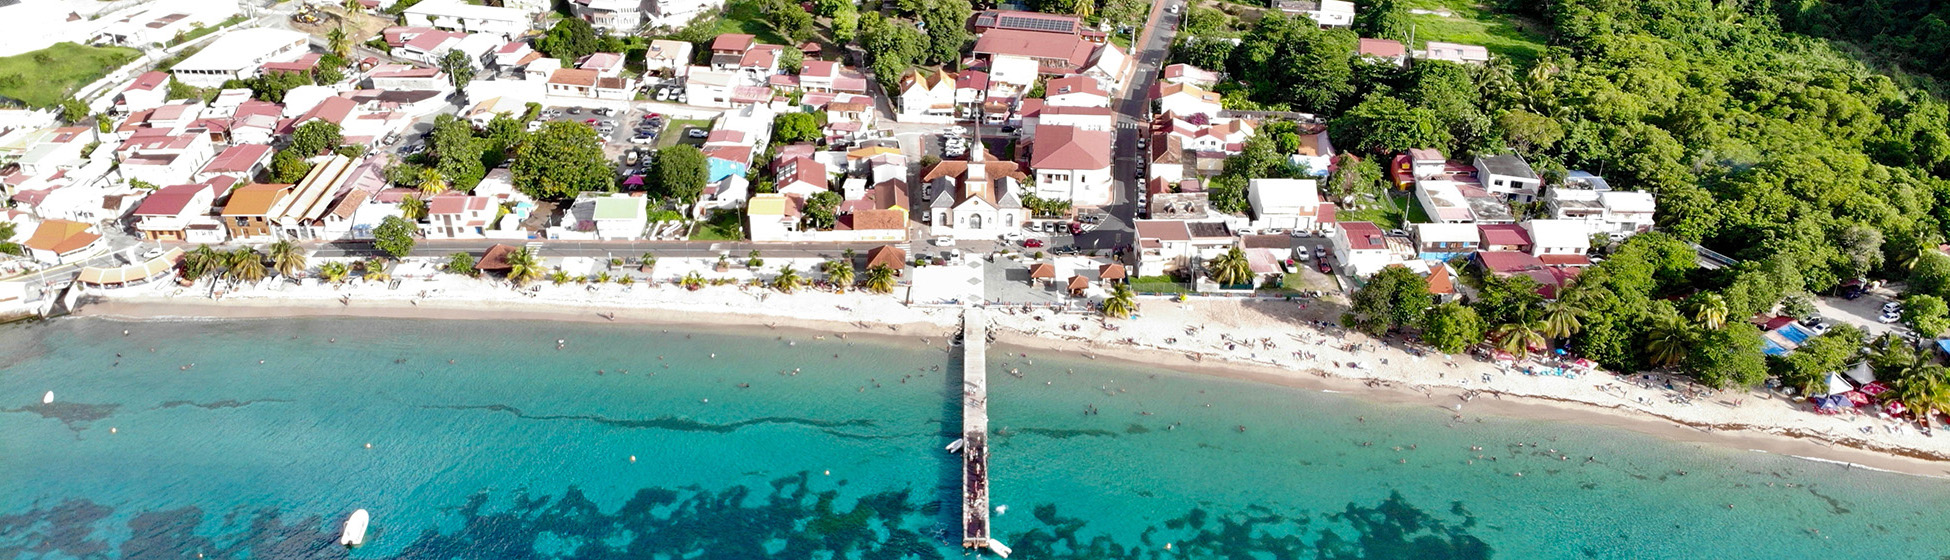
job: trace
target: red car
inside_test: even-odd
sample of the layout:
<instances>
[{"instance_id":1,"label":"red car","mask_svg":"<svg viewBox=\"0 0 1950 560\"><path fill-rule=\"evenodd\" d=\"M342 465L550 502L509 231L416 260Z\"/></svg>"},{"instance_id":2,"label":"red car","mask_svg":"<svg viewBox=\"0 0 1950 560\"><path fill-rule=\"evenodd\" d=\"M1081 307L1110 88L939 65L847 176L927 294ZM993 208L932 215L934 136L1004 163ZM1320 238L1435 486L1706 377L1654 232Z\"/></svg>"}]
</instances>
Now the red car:
<instances>
[{"instance_id":1,"label":"red car","mask_svg":"<svg viewBox=\"0 0 1950 560\"><path fill-rule=\"evenodd\" d=\"M585 124L594 125L598 122L599 119L591 118L584 121Z\"/></svg>"},{"instance_id":2,"label":"red car","mask_svg":"<svg viewBox=\"0 0 1950 560\"><path fill-rule=\"evenodd\" d=\"M1324 258L1317 261L1317 269L1324 274L1332 274L1332 269L1328 262Z\"/></svg>"},{"instance_id":3,"label":"red car","mask_svg":"<svg viewBox=\"0 0 1950 560\"><path fill-rule=\"evenodd\" d=\"M1037 239L1027 239L1022 242L1022 246L1028 248L1039 248L1045 245L1044 241Z\"/></svg>"}]
</instances>

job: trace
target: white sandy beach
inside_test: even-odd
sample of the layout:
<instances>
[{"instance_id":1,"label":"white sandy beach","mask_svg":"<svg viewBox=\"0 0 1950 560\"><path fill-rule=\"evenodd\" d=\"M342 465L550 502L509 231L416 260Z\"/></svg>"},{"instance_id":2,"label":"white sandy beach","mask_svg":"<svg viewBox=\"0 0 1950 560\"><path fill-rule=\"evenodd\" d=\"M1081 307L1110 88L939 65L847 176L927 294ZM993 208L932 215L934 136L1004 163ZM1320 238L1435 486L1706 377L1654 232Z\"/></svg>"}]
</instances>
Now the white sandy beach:
<instances>
[{"instance_id":1,"label":"white sandy beach","mask_svg":"<svg viewBox=\"0 0 1950 560\"><path fill-rule=\"evenodd\" d=\"M1859 414L1824 416L1764 391L1705 392L1683 401L1675 397L1694 390L1677 380L1669 391L1661 378L1643 382L1600 372L1574 378L1517 374L1467 356L1416 356L1367 336L1313 326L1299 304L1274 300L1196 299L1186 304L1146 298L1139 319L1105 321L1095 315L995 309L990 314L1000 351L1063 353L1312 389L1354 394L1374 400L1428 404L1465 416L1486 414L1612 425L1683 441L1697 441L1931 476L1950 476L1950 438L1927 437L1895 421ZM959 308L906 306L893 296L804 290L792 295L753 287L720 286L691 291L669 284L624 286L541 283L521 293L502 282L438 275L430 279L406 279L398 290L376 283L355 282L342 287L282 285L282 289L243 289L213 299L206 283L187 289L164 283L93 293L81 315L130 318L347 316L440 319L510 319L683 324L753 325L817 331L940 336L955 330Z\"/></svg>"}]
</instances>

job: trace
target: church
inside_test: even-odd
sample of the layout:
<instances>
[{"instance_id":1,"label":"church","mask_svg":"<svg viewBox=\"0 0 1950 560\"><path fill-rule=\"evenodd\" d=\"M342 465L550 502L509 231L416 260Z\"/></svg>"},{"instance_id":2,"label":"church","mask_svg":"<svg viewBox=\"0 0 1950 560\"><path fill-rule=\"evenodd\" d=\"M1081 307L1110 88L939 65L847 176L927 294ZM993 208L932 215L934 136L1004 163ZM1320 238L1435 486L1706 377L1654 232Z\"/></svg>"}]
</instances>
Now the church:
<instances>
[{"instance_id":1,"label":"church","mask_svg":"<svg viewBox=\"0 0 1950 560\"><path fill-rule=\"evenodd\" d=\"M1019 191L1026 176L1015 161L998 161L977 143L977 149L970 150L968 159L943 161L925 170L922 178L933 198L929 209L933 235L940 237L972 239L993 238L1021 227L1028 215L1022 204Z\"/></svg>"}]
</instances>

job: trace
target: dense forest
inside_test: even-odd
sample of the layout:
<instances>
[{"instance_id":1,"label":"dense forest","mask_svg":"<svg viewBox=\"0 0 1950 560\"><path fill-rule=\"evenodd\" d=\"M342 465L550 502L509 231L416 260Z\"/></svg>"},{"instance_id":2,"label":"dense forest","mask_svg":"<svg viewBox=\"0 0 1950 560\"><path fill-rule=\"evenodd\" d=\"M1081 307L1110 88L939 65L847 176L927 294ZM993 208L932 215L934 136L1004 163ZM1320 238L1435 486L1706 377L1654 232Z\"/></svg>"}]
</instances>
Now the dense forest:
<instances>
[{"instance_id":1,"label":"dense forest","mask_svg":"<svg viewBox=\"0 0 1950 560\"><path fill-rule=\"evenodd\" d=\"M1593 269L1561 298L1574 305L1488 305L1474 301L1464 324L1480 324L1474 337L1536 339L1546 334L1618 371L1670 364L1715 384L1753 384L1766 377L1754 330L1743 319L1790 302L1788 313L1803 310L1809 293L1825 293L1854 278L1910 280L1912 295L1950 296L1950 260L1935 249L1946 237L1950 192L1950 112L1942 101L1903 77L1880 73L1828 40L1789 31L1776 4L1722 0L1502 0L1497 9L1549 29L1550 45L1540 57L1521 66L1504 57L1480 67L1420 61L1406 69L1364 61L1350 52L1358 37L1403 38L1407 9L1393 0L1367 0L1353 30L1320 30L1307 20L1271 15L1248 27L1209 12L1189 13L1173 59L1227 71L1241 83L1221 87L1231 107L1274 107L1314 113L1328 119L1337 146L1368 156L1414 147L1438 147L1454 157L1511 150L1521 153L1550 179L1574 168L1604 175L1616 186L1658 193L1661 235L1642 236ZM1387 296L1356 301L1357 323L1365 327L1423 326L1437 319L1451 327L1463 312L1445 306L1425 317L1392 316ZM1732 269L1708 271L1692 267L1686 242L1697 242L1745 261ZM1769 369L1816 368L1833 365L1776 362ZM1788 19L1796 30L1808 20Z\"/></svg>"}]
</instances>

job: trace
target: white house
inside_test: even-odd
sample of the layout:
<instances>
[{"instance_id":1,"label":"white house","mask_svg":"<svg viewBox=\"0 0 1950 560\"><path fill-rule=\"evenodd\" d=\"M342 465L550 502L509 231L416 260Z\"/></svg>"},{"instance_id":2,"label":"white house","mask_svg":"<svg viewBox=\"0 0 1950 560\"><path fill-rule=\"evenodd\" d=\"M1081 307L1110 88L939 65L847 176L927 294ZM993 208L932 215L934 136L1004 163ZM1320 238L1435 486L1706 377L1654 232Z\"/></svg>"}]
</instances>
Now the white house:
<instances>
[{"instance_id":1,"label":"white house","mask_svg":"<svg viewBox=\"0 0 1950 560\"><path fill-rule=\"evenodd\" d=\"M423 234L430 239L483 239L489 221L494 217L496 210L489 197L473 196L456 193L448 193L433 197L428 206L427 224L421 227Z\"/></svg>"},{"instance_id":2,"label":"white house","mask_svg":"<svg viewBox=\"0 0 1950 560\"><path fill-rule=\"evenodd\" d=\"M1202 88L1192 83L1161 83L1154 87L1154 97L1159 113L1171 113L1185 118L1199 113L1214 118L1223 110L1222 95Z\"/></svg>"},{"instance_id":3,"label":"white house","mask_svg":"<svg viewBox=\"0 0 1950 560\"><path fill-rule=\"evenodd\" d=\"M1252 227L1288 230L1309 231L1316 229L1321 202L1315 181L1311 179L1271 179L1259 178L1249 180L1248 197L1253 213Z\"/></svg>"},{"instance_id":4,"label":"white house","mask_svg":"<svg viewBox=\"0 0 1950 560\"><path fill-rule=\"evenodd\" d=\"M690 65L695 47L692 43L662 39L655 39L650 41L645 54L645 71L647 75L668 75L672 77L684 77Z\"/></svg>"},{"instance_id":5,"label":"white house","mask_svg":"<svg viewBox=\"0 0 1950 560\"><path fill-rule=\"evenodd\" d=\"M1385 235L1379 227L1370 222L1346 222L1340 224L1331 237L1336 259L1342 271L1357 277L1365 277L1379 271L1385 266L1402 261L1397 255L1398 251L1390 248L1391 238Z\"/></svg>"},{"instance_id":6,"label":"white house","mask_svg":"<svg viewBox=\"0 0 1950 560\"><path fill-rule=\"evenodd\" d=\"M243 79L255 77L264 63L294 61L308 52L309 35L301 32L271 28L250 28L229 31L188 58L174 65L170 71L177 80L194 87L216 87L231 79Z\"/></svg>"},{"instance_id":7,"label":"white house","mask_svg":"<svg viewBox=\"0 0 1950 560\"><path fill-rule=\"evenodd\" d=\"M1192 84L1204 88L1209 88L1215 85L1219 78L1217 73L1201 69L1190 64L1178 63L1165 66L1160 73L1160 80L1173 84Z\"/></svg>"},{"instance_id":8,"label":"white house","mask_svg":"<svg viewBox=\"0 0 1950 560\"><path fill-rule=\"evenodd\" d=\"M225 230L211 213L220 182L223 189L238 183L231 178L217 182L182 184L164 187L148 195L131 215L136 230L140 232L145 240L158 241L187 241L194 226L201 231L218 232Z\"/></svg>"},{"instance_id":9,"label":"white house","mask_svg":"<svg viewBox=\"0 0 1950 560\"><path fill-rule=\"evenodd\" d=\"M901 77L898 87L898 110L896 121L907 122L947 123L954 120L956 83L955 76L938 69L930 72L913 69Z\"/></svg>"},{"instance_id":10,"label":"white house","mask_svg":"<svg viewBox=\"0 0 1950 560\"><path fill-rule=\"evenodd\" d=\"M503 42L525 34L529 28L533 18L529 13L517 8L496 7L469 4L461 0L427 0L402 11L403 24L410 26L422 26L453 31L498 35Z\"/></svg>"},{"instance_id":11,"label":"white house","mask_svg":"<svg viewBox=\"0 0 1950 560\"><path fill-rule=\"evenodd\" d=\"M1484 46L1431 41L1425 44L1425 50L1420 53L1422 58L1432 60L1442 60L1462 64L1483 64L1488 62L1490 55Z\"/></svg>"},{"instance_id":12,"label":"white house","mask_svg":"<svg viewBox=\"0 0 1950 560\"><path fill-rule=\"evenodd\" d=\"M572 0L568 3L576 16L590 23L596 31L613 35L633 35L643 23L646 10L645 2L641 0Z\"/></svg>"},{"instance_id":13,"label":"white house","mask_svg":"<svg viewBox=\"0 0 1950 560\"><path fill-rule=\"evenodd\" d=\"M1105 43L1097 47L1096 51L1081 73L1085 76L1096 80L1104 90L1113 91L1121 89L1125 79L1130 73L1136 62L1115 44Z\"/></svg>"},{"instance_id":14,"label":"white house","mask_svg":"<svg viewBox=\"0 0 1950 560\"><path fill-rule=\"evenodd\" d=\"M708 107L727 108L731 107L734 92L743 82L736 70L720 70L699 66L690 68L685 84L685 99L688 104Z\"/></svg>"},{"instance_id":15,"label":"white house","mask_svg":"<svg viewBox=\"0 0 1950 560\"><path fill-rule=\"evenodd\" d=\"M150 71L139 75L117 95L114 106L117 112L123 114L153 109L163 104L166 100L170 75L160 71Z\"/></svg>"},{"instance_id":16,"label":"white house","mask_svg":"<svg viewBox=\"0 0 1950 560\"><path fill-rule=\"evenodd\" d=\"M1479 156L1475 157L1474 166L1478 171L1481 184L1489 192L1502 195L1513 201L1530 202L1540 194L1542 182L1528 163L1519 156L1512 154Z\"/></svg>"},{"instance_id":17,"label":"white house","mask_svg":"<svg viewBox=\"0 0 1950 560\"><path fill-rule=\"evenodd\" d=\"M22 245L28 248L32 257L42 263L52 265L66 264L84 261L102 249L102 237L91 224L61 219L50 219L42 222L35 228L33 233Z\"/></svg>"},{"instance_id":18,"label":"white house","mask_svg":"<svg viewBox=\"0 0 1950 560\"><path fill-rule=\"evenodd\" d=\"M724 5L724 0L649 0L649 5L646 22L650 27L676 29L684 26L701 14L716 11Z\"/></svg>"},{"instance_id":19,"label":"white house","mask_svg":"<svg viewBox=\"0 0 1950 560\"><path fill-rule=\"evenodd\" d=\"M1047 80L1044 85L1044 103L1046 107L1068 106L1073 107L1108 107L1110 98L1110 94L1099 81L1080 75L1072 75Z\"/></svg>"},{"instance_id":20,"label":"white house","mask_svg":"<svg viewBox=\"0 0 1950 560\"><path fill-rule=\"evenodd\" d=\"M1038 197L1053 200L1067 200L1078 206L1093 206L1107 204L1111 201L1112 132L1105 130L1092 130L1071 126L1041 126L1032 141L1030 166L1035 173L1036 181L1035 191Z\"/></svg>"},{"instance_id":21,"label":"white house","mask_svg":"<svg viewBox=\"0 0 1950 560\"><path fill-rule=\"evenodd\" d=\"M1426 260L1446 260L1454 256L1475 252L1481 245L1481 234L1476 225L1469 223L1422 223L1412 225L1416 243L1416 249L1420 257Z\"/></svg>"},{"instance_id":22,"label":"white house","mask_svg":"<svg viewBox=\"0 0 1950 560\"><path fill-rule=\"evenodd\" d=\"M1551 264L1590 264L1585 255L1590 249L1591 232L1585 221L1577 220L1536 219L1524 222L1520 225L1527 231L1532 242L1530 253ZM1565 261L1550 257L1569 258Z\"/></svg>"},{"instance_id":23,"label":"white house","mask_svg":"<svg viewBox=\"0 0 1950 560\"><path fill-rule=\"evenodd\" d=\"M755 240L763 239L780 240L787 238L789 233L799 231L799 223L804 203L803 199L776 193L766 193L752 196L746 206L751 238Z\"/></svg>"}]
</instances>

